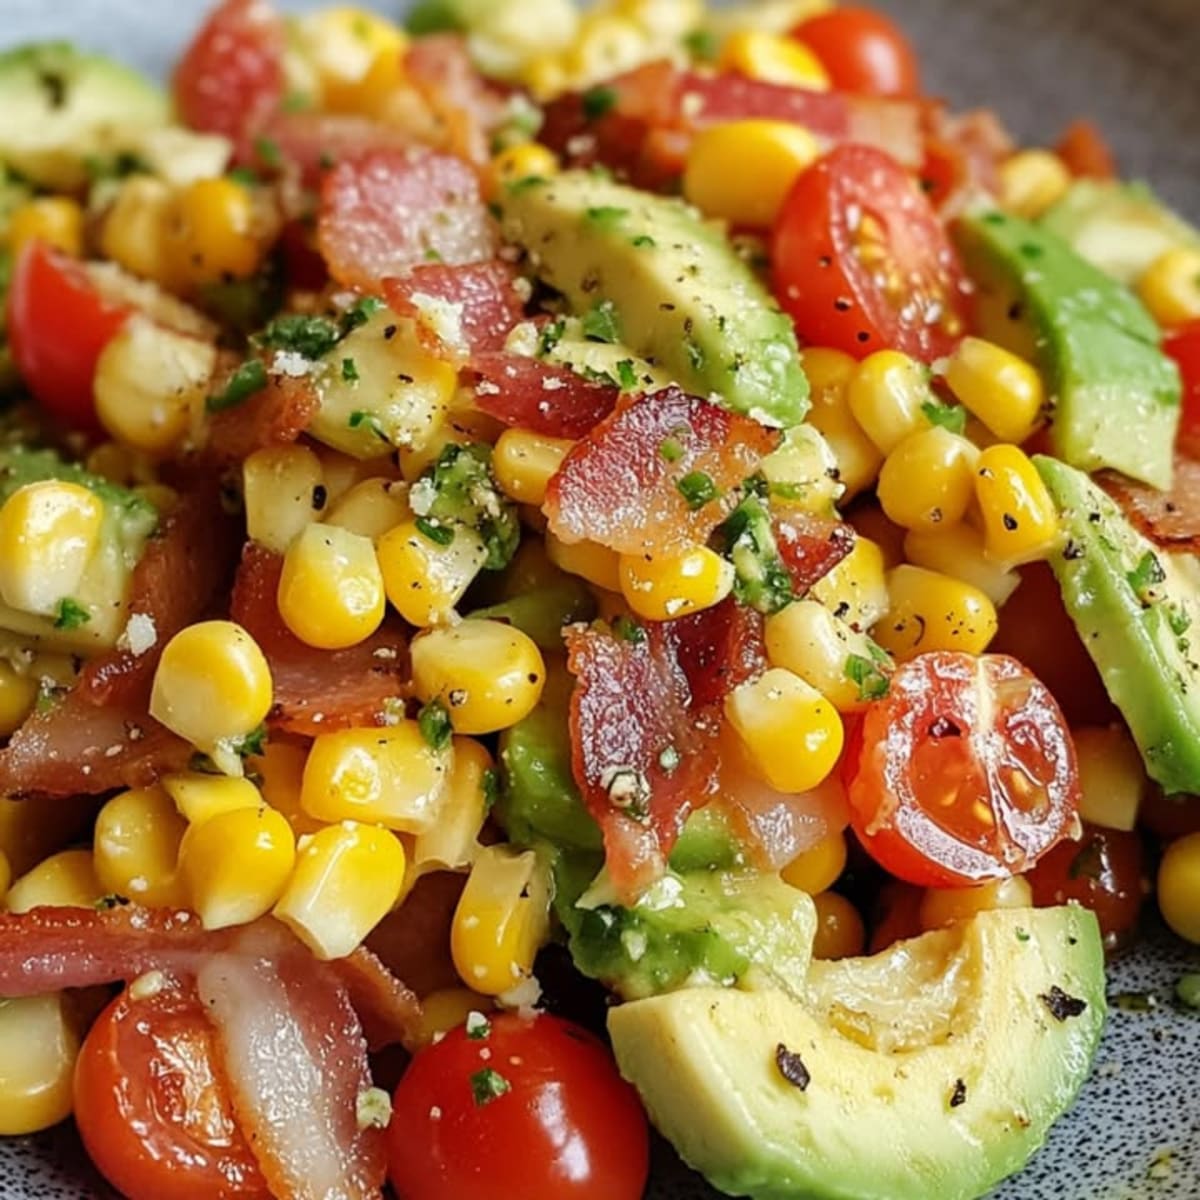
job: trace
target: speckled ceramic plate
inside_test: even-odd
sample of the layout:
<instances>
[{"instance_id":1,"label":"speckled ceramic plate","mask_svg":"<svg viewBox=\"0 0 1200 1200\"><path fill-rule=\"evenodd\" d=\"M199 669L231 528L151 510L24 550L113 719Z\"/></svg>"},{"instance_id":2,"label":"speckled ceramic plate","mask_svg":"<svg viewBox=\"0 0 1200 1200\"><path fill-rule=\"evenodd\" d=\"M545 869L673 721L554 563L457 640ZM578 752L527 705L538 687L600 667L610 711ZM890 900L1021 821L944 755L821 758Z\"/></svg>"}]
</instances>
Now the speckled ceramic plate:
<instances>
[{"instance_id":1,"label":"speckled ceramic plate","mask_svg":"<svg viewBox=\"0 0 1200 1200\"><path fill-rule=\"evenodd\" d=\"M1095 116L1117 148L1125 172L1149 179L1189 217L1200 220L1200 0L874 0L898 15L921 46L927 82L959 105L987 104L998 109L1018 135L1032 142L1050 140L1075 115ZM1029 1168L995 1193L1003 1200L1200 1200L1200 1013L1179 1011L1170 1003L1175 981L1183 972L1200 970L1200 950L1154 935L1110 971L1110 995L1150 997L1136 1007L1115 1002L1096 1069L1074 1111L1053 1130L1048 1143ZM206 0L0 0L0 46L34 37L65 36L161 72L208 5ZM91 1171L71 1130L65 1127L38 1138L0 1140L0 1200L107 1200L112 1194ZM659 1145L648 1200L712 1200L717 1195ZM404 4L376 2L393 13ZM284 6L316 6L314 0Z\"/></svg>"}]
</instances>

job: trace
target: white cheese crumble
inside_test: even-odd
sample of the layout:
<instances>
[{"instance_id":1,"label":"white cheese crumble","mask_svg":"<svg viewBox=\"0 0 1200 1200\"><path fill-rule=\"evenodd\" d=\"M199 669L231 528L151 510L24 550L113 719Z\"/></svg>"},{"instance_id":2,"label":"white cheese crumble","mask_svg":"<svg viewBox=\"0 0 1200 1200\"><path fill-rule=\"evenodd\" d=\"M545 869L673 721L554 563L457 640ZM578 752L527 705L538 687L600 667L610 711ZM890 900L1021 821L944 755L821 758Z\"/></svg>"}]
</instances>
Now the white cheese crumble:
<instances>
[{"instance_id":1,"label":"white cheese crumble","mask_svg":"<svg viewBox=\"0 0 1200 1200\"><path fill-rule=\"evenodd\" d=\"M157 632L155 622L150 615L139 613L132 613L128 619L125 629L118 638L117 645L118 649L140 656L153 648L157 641Z\"/></svg>"},{"instance_id":2,"label":"white cheese crumble","mask_svg":"<svg viewBox=\"0 0 1200 1200\"><path fill-rule=\"evenodd\" d=\"M313 366L312 362L303 355L295 351L287 350L278 350L273 359L271 368L274 373L295 378L300 378L309 375Z\"/></svg>"},{"instance_id":3,"label":"white cheese crumble","mask_svg":"<svg viewBox=\"0 0 1200 1200\"><path fill-rule=\"evenodd\" d=\"M356 1100L356 1119L358 1130L363 1131L372 1128L386 1128L390 1121L392 1113L392 1105L388 1093L381 1088L373 1087L359 1093Z\"/></svg>"}]
</instances>

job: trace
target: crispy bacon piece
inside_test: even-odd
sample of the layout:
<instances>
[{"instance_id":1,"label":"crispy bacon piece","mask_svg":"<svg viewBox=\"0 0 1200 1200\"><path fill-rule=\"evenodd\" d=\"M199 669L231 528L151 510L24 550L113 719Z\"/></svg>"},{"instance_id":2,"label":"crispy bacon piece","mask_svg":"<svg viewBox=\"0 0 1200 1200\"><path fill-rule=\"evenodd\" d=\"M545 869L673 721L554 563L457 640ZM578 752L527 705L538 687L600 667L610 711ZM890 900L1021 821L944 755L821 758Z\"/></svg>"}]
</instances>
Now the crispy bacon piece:
<instances>
[{"instance_id":1,"label":"crispy bacon piece","mask_svg":"<svg viewBox=\"0 0 1200 1200\"><path fill-rule=\"evenodd\" d=\"M298 640L283 624L278 614L277 595L282 566L281 557L253 543L247 543L238 572L231 604L231 617L250 632L264 652L270 666L274 688L274 704L267 722L272 728L309 736L344 728L383 723L389 701L407 695L409 672L407 636L398 622L388 622L369 639L349 649L330 651L315 649Z\"/></svg>"},{"instance_id":2,"label":"crispy bacon piece","mask_svg":"<svg viewBox=\"0 0 1200 1200\"><path fill-rule=\"evenodd\" d=\"M1074 176L1104 180L1115 179L1119 173L1114 153L1103 133L1093 121L1082 118L1073 121L1067 126L1055 148L1056 152Z\"/></svg>"},{"instance_id":3,"label":"crispy bacon piece","mask_svg":"<svg viewBox=\"0 0 1200 1200\"><path fill-rule=\"evenodd\" d=\"M256 450L295 442L307 428L320 407L320 397L309 379L269 373L267 386L235 407L213 414L210 421L206 455L222 463L239 464Z\"/></svg>"},{"instance_id":4,"label":"crispy bacon piece","mask_svg":"<svg viewBox=\"0 0 1200 1200\"><path fill-rule=\"evenodd\" d=\"M552 532L567 544L589 539L624 554L668 554L704 541L729 510L732 491L753 473L762 457L772 451L778 436L752 420L673 388L620 403L616 411L569 452L548 488L545 509ZM716 499L700 503L707 488L713 489Z\"/></svg>"},{"instance_id":5,"label":"crispy bacon piece","mask_svg":"<svg viewBox=\"0 0 1200 1200\"><path fill-rule=\"evenodd\" d=\"M475 386L477 407L507 425L554 437L581 438L614 410L620 394L618 388L593 382L564 367L520 355L498 351L475 354L472 358L469 370Z\"/></svg>"},{"instance_id":6,"label":"crispy bacon piece","mask_svg":"<svg viewBox=\"0 0 1200 1200\"><path fill-rule=\"evenodd\" d=\"M1165 492L1137 483L1113 472L1103 472L1097 480L1120 505L1127 516L1144 535L1166 550L1200 552L1200 461L1182 454L1177 454L1171 490Z\"/></svg>"},{"instance_id":7,"label":"crispy bacon piece","mask_svg":"<svg viewBox=\"0 0 1200 1200\"><path fill-rule=\"evenodd\" d=\"M687 681L692 709L699 714L721 705L730 691L760 674L766 667L763 616L730 597L712 608L667 622L661 626L665 638Z\"/></svg>"},{"instance_id":8,"label":"crispy bacon piece","mask_svg":"<svg viewBox=\"0 0 1200 1200\"><path fill-rule=\"evenodd\" d=\"M853 527L832 519L824 519L800 512L784 511L773 512L773 527L780 555L791 576L797 595L802 596L850 553L855 541Z\"/></svg>"},{"instance_id":9,"label":"crispy bacon piece","mask_svg":"<svg viewBox=\"0 0 1200 1200\"><path fill-rule=\"evenodd\" d=\"M452 265L493 260L497 247L496 227L483 202L475 172L460 158L416 148L377 151L338 163L325 177L321 190L317 230L318 243L334 279L347 286L376 291L384 277L400 275L435 256L436 261Z\"/></svg>"}]
</instances>

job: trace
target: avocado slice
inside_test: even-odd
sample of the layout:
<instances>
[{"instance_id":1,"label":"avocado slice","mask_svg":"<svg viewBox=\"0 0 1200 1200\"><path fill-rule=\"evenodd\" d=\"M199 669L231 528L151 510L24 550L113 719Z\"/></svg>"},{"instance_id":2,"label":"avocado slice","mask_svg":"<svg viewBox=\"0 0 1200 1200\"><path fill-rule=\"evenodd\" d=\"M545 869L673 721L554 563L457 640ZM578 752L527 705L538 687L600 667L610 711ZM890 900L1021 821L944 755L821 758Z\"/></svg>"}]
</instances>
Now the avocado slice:
<instances>
[{"instance_id":1,"label":"avocado slice","mask_svg":"<svg viewBox=\"0 0 1200 1200\"><path fill-rule=\"evenodd\" d=\"M1200 246L1200 232L1161 202L1145 183L1080 179L1074 182L1064 197L1039 219L1041 225L1068 243L1085 260L1126 285L1132 285L1160 255L1175 248Z\"/></svg>"},{"instance_id":2,"label":"avocado slice","mask_svg":"<svg viewBox=\"0 0 1200 1200\"><path fill-rule=\"evenodd\" d=\"M103 56L81 52L66 41L22 45L0 54L0 162L39 186L68 191L80 189L89 179L89 167L134 149L142 132L169 123L169 104L163 91L136 72Z\"/></svg>"},{"instance_id":3,"label":"avocado slice","mask_svg":"<svg viewBox=\"0 0 1200 1200\"><path fill-rule=\"evenodd\" d=\"M664 370L686 391L712 399L769 425L789 427L802 421L808 409L808 391L792 323L729 244L721 228L706 223L680 200L648 194L586 171L567 171L549 180L534 178L516 182L497 201L506 237L524 249L537 276L563 294L589 337L602 342L622 342L635 354Z\"/></svg>"},{"instance_id":4,"label":"avocado slice","mask_svg":"<svg viewBox=\"0 0 1200 1200\"><path fill-rule=\"evenodd\" d=\"M621 1073L638 1088L654 1122L692 1166L729 1194L769 1200L972 1200L1024 1165L1074 1098L1089 1073L1105 1017L1103 947L1094 914L1075 907L987 911L967 922L902 943L872 958L813 964L804 1002L780 990L688 989L617 1006L607 1021Z\"/></svg>"},{"instance_id":5,"label":"avocado slice","mask_svg":"<svg viewBox=\"0 0 1200 1200\"><path fill-rule=\"evenodd\" d=\"M1064 548L1050 559L1068 611L1112 698L1124 716L1144 758L1148 773L1169 793L1200 791L1200 669L1194 640L1200 632L1200 594L1184 570L1132 526L1112 499L1084 473L1048 457L1037 457L1035 463L1060 511L1067 539Z\"/></svg>"},{"instance_id":6,"label":"avocado slice","mask_svg":"<svg viewBox=\"0 0 1200 1200\"><path fill-rule=\"evenodd\" d=\"M956 227L956 237L981 295L981 321L996 320L996 309L986 303L989 293L1014 296L1018 308L1033 326L1037 356L1055 401L1050 435L1056 456L1088 471L1109 467L1159 488L1168 488L1172 477L1174 440L1180 412L1181 386L1178 369L1159 349L1160 332L1155 322L1133 294L1085 260L1050 230L1006 214L991 212L963 217ZM1011 345L1011 330L984 327L983 335Z\"/></svg>"}]
</instances>

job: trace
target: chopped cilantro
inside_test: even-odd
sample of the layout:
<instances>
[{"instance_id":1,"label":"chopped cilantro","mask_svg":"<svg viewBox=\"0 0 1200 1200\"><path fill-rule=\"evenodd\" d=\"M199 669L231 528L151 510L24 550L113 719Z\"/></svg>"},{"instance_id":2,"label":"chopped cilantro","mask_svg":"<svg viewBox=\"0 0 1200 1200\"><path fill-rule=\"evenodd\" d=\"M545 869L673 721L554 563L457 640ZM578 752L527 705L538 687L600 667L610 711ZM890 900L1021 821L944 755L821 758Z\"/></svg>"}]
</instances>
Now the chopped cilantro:
<instances>
[{"instance_id":1,"label":"chopped cilantro","mask_svg":"<svg viewBox=\"0 0 1200 1200\"><path fill-rule=\"evenodd\" d=\"M279 146L275 140L265 136L260 136L255 138L253 145L255 155L267 166L274 169L279 169L283 164L283 156Z\"/></svg>"},{"instance_id":2,"label":"chopped cilantro","mask_svg":"<svg viewBox=\"0 0 1200 1200\"><path fill-rule=\"evenodd\" d=\"M686 34L682 40L684 48L693 59L703 62L716 62L720 48L718 36L711 30L699 28Z\"/></svg>"},{"instance_id":3,"label":"chopped cilantro","mask_svg":"<svg viewBox=\"0 0 1200 1200\"><path fill-rule=\"evenodd\" d=\"M482 1107L504 1095L512 1089L508 1080L492 1068L485 1068L470 1075L470 1084L474 1102L478 1107Z\"/></svg>"},{"instance_id":4,"label":"chopped cilantro","mask_svg":"<svg viewBox=\"0 0 1200 1200\"><path fill-rule=\"evenodd\" d=\"M685 338L683 343L685 352L692 368L697 371L702 371L706 363L706 355L702 347L690 338Z\"/></svg>"},{"instance_id":5,"label":"chopped cilantro","mask_svg":"<svg viewBox=\"0 0 1200 1200\"><path fill-rule=\"evenodd\" d=\"M455 533L453 526L439 523L426 517L418 517L415 522L416 527L421 534L429 540L440 546L448 546L454 541Z\"/></svg>"},{"instance_id":6,"label":"chopped cilantro","mask_svg":"<svg viewBox=\"0 0 1200 1200\"><path fill-rule=\"evenodd\" d=\"M265 388L267 384L267 373L264 365L259 359L250 359L243 363L233 372L220 392L209 395L206 401L206 407L209 412L218 412L239 406L252 396Z\"/></svg>"},{"instance_id":7,"label":"chopped cilantro","mask_svg":"<svg viewBox=\"0 0 1200 1200\"><path fill-rule=\"evenodd\" d=\"M1017 927L1015 930L1015 934L1016 938L1019 942L1026 943L1030 941L1031 937L1030 933L1025 929L1021 927Z\"/></svg>"},{"instance_id":8,"label":"chopped cilantro","mask_svg":"<svg viewBox=\"0 0 1200 1200\"><path fill-rule=\"evenodd\" d=\"M427 247L422 255L425 262L435 264L441 264L444 260L442 254L436 249L432 247Z\"/></svg>"},{"instance_id":9,"label":"chopped cilantro","mask_svg":"<svg viewBox=\"0 0 1200 1200\"><path fill-rule=\"evenodd\" d=\"M374 315L384 307L383 301L373 296L364 296L353 303L341 316L340 324L342 333L346 334L363 325Z\"/></svg>"},{"instance_id":10,"label":"chopped cilantro","mask_svg":"<svg viewBox=\"0 0 1200 1200\"><path fill-rule=\"evenodd\" d=\"M413 490L421 498L419 514L452 533L455 527L461 525L475 530L483 540L487 553L484 568L497 571L508 565L516 551L520 538L520 526L514 505L499 489L491 469L491 447L483 442L466 446L454 444L445 447L435 464L424 473Z\"/></svg>"},{"instance_id":11,"label":"chopped cilantro","mask_svg":"<svg viewBox=\"0 0 1200 1200\"><path fill-rule=\"evenodd\" d=\"M453 731L448 711L439 701L433 700L421 708L417 719L420 732L427 744L436 751L441 751L450 744Z\"/></svg>"},{"instance_id":12,"label":"chopped cilantro","mask_svg":"<svg viewBox=\"0 0 1200 1200\"><path fill-rule=\"evenodd\" d=\"M635 645L644 643L647 639L647 634L643 627L627 615L621 614L616 617L612 624L612 631L620 639Z\"/></svg>"},{"instance_id":13,"label":"chopped cilantro","mask_svg":"<svg viewBox=\"0 0 1200 1200\"><path fill-rule=\"evenodd\" d=\"M676 488L692 510L698 510L716 498L719 493L716 485L711 476L702 471L697 470L688 473L677 481Z\"/></svg>"},{"instance_id":14,"label":"chopped cilantro","mask_svg":"<svg viewBox=\"0 0 1200 1200\"><path fill-rule=\"evenodd\" d=\"M301 112L311 109L315 106L313 97L310 93L298 90L293 90L285 95L282 104L283 112Z\"/></svg>"},{"instance_id":15,"label":"chopped cilantro","mask_svg":"<svg viewBox=\"0 0 1200 1200\"><path fill-rule=\"evenodd\" d=\"M735 571L734 594L737 600L765 614L777 613L791 602L795 594L792 579L780 555L773 531L769 512L759 497L752 493L745 496L717 531Z\"/></svg>"},{"instance_id":16,"label":"chopped cilantro","mask_svg":"<svg viewBox=\"0 0 1200 1200\"><path fill-rule=\"evenodd\" d=\"M242 758L262 755L267 739L267 728L265 723L261 723L249 733L233 741L231 749Z\"/></svg>"},{"instance_id":17,"label":"chopped cilantro","mask_svg":"<svg viewBox=\"0 0 1200 1200\"><path fill-rule=\"evenodd\" d=\"M1166 577L1164 569L1157 555L1152 551L1147 551L1142 557L1133 571L1127 574L1127 580L1140 602L1144 605L1152 603L1156 597L1153 591L1155 585L1162 583Z\"/></svg>"},{"instance_id":18,"label":"chopped cilantro","mask_svg":"<svg viewBox=\"0 0 1200 1200\"><path fill-rule=\"evenodd\" d=\"M348 357L342 359L341 368L341 376L344 381L351 382L355 382L359 381L360 377L354 358Z\"/></svg>"},{"instance_id":19,"label":"chopped cilantro","mask_svg":"<svg viewBox=\"0 0 1200 1200\"><path fill-rule=\"evenodd\" d=\"M462 24L457 15L455 5L449 0L419 0L407 15L404 24L407 31L416 36L445 32L459 32L462 28Z\"/></svg>"},{"instance_id":20,"label":"chopped cilantro","mask_svg":"<svg viewBox=\"0 0 1200 1200\"><path fill-rule=\"evenodd\" d=\"M632 359L624 359L617 363L617 370L618 380L623 391L631 391L637 387L638 381L637 373Z\"/></svg>"},{"instance_id":21,"label":"chopped cilantro","mask_svg":"<svg viewBox=\"0 0 1200 1200\"><path fill-rule=\"evenodd\" d=\"M850 654L847 658L845 666L845 676L859 688L859 701L874 701L888 694L889 687L889 677L878 663L871 658L856 654Z\"/></svg>"},{"instance_id":22,"label":"chopped cilantro","mask_svg":"<svg viewBox=\"0 0 1200 1200\"><path fill-rule=\"evenodd\" d=\"M366 410L353 410L348 419L348 427L352 429L358 429L365 426L369 429L380 439L384 441L389 440L378 417L374 414Z\"/></svg>"},{"instance_id":23,"label":"chopped cilantro","mask_svg":"<svg viewBox=\"0 0 1200 1200\"><path fill-rule=\"evenodd\" d=\"M615 89L611 87L601 85L590 88L582 94L582 106L585 117L590 121L598 120L612 110L617 104L619 97Z\"/></svg>"},{"instance_id":24,"label":"chopped cilantro","mask_svg":"<svg viewBox=\"0 0 1200 1200\"><path fill-rule=\"evenodd\" d=\"M657 244L655 240L652 236L646 234L642 234L634 237L630 243L636 248L655 248Z\"/></svg>"},{"instance_id":25,"label":"chopped cilantro","mask_svg":"<svg viewBox=\"0 0 1200 1200\"><path fill-rule=\"evenodd\" d=\"M967 410L960 404L945 404L935 400L931 400L922 404L922 412L932 425L946 429L951 432L960 435L964 433L967 421Z\"/></svg>"},{"instance_id":26,"label":"chopped cilantro","mask_svg":"<svg viewBox=\"0 0 1200 1200\"><path fill-rule=\"evenodd\" d=\"M605 205L588 208L586 212L587 219L592 223L602 226L610 226L618 224L629 215L630 209L618 206Z\"/></svg>"},{"instance_id":27,"label":"chopped cilantro","mask_svg":"<svg viewBox=\"0 0 1200 1200\"><path fill-rule=\"evenodd\" d=\"M557 346L565 334L566 324L565 319L559 318L544 325L540 331L538 345L538 356L544 357L550 354Z\"/></svg>"},{"instance_id":28,"label":"chopped cilantro","mask_svg":"<svg viewBox=\"0 0 1200 1200\"><path fill-rule=\"evenodd\" d=\"M1190 628L1192 621L1190 614L1184 609L1176 604L1168 607L1167 612L1167 620L1172 632L1176 637L1180 637Z\"/></svg>"},{"instance_id":29,"label":"chopped cilantro","mask_svg":"<svg viewBox=\"0 0 1200 1200\"><path fill-rule=\"evenodd\" d=\"M285 314L274 319L253 339L258 346L297 353L309 360L318 360L336 345L340 337L338 327L327 318L300 314Z\"/></svg>"},{"instance_id":30,"label":"chopped cilantro","mask_svg":"<svg viewBox=\"0 0 1200 1200\"><path fill-rule=\"evenodd\" d=\"M615 307L611 300L605 299L600 301L583 317L581 325L584 335L590 340L611 344L620 340L621 335Z\"/></svg>"},{"instance_id":31,"label":"chopped cilantro","mask_svg":"<svg viewBox=\"0 0 1200 1200\"><path fill-rule=\"evenodd\" d=\"M91 615L89 611L73 599L68 597L61 600L58 606L54 622L54 628L64 630L72 630L80 628L91 621Z\"/></svg>"},{"instance_id":32,"label":"chopped cilantro","mask_svg":"<svg viewBox=\"0 0 1200 1200\"><path fill-rule=\"evenodd\" d=\"M472 1040L484 1040L489 1037L491 1030L490 1022L483 1013L476 1011L470 1011L467 1016L465 1023L465 1031L468 1038Z\"/></svg>"},{"instance_id":33,"label":"chopped cilantro","mask_svg":"<svg viewBox=\"0 0 1200 1200\"><path fill-rule=\"evenodd\" d=\"M511 181L506 184L507 189L510 194L519 195L526 191L531 190L548 182L544 176L533 174Z\"/></svg>"},{"instance_id":34,"label":"chopped cilantro","mask_svg":"<svg viewBox=\"0 0 1200 1200\"><path fill-rule=\"evenodd\" d=\"M252 168L244 166L240 166L230 169L227 173L227 178L246 187L252 187L261 183L261 179L257 172Z\"/></svg>"},{"instance_id":35,"label":"chopped cilantro","mask_svg":"<svg viewBox=\"0 0 1200 1200\"><path fill-rule=\"evenodd\" d=\"M131 903L130 899L116 892L112 892L98 898L93 904L93 908L98 911L110 911L116 908L126 906Z\"/></svg>"}]
</instances>

